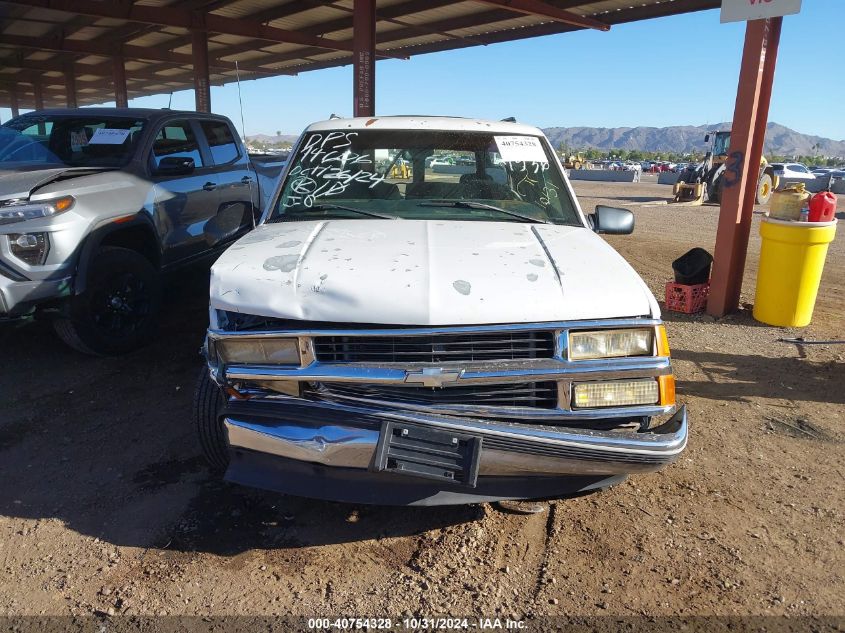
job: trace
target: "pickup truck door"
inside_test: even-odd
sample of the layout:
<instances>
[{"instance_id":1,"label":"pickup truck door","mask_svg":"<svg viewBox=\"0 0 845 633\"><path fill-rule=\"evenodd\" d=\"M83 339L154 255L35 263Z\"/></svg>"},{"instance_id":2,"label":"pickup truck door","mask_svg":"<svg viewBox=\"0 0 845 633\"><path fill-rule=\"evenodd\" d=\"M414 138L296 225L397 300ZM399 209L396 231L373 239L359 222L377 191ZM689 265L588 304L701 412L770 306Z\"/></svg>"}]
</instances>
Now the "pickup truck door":
<instances>
[{"instance_id":1,"label":"pickup truck door","mask_svg":"<svg viewBox=\"0 0 845 633\"><path fill-rule=\"evenodd\" d=\"M219 184L200 126L190 118L164 122L155 135L149 159L151 174L155 187L155 223L161 239L163 265L167 266L202 255L210 248L204 235L207 222L216 215L220 205ZM162 161L167 158L188 158L193 160L194 168L180 173L167 172L162 168Z\"/></svg>"},{"instance_id":2,"label":"pickup truck door","mask_svg":"<svg viewBox=\"0 0 845 633\"><path fill-rule=\"evenodd\" d=\"M206 230L206 237L210 245L224 244L238 237L253 227L259 213L259 201L258 183L245 149L238 139L229 122L217 119L200 120L201 127L214 165L212 169L218 180L219 206L216 217L209 220Z\"/></svg>"}]
</instances>

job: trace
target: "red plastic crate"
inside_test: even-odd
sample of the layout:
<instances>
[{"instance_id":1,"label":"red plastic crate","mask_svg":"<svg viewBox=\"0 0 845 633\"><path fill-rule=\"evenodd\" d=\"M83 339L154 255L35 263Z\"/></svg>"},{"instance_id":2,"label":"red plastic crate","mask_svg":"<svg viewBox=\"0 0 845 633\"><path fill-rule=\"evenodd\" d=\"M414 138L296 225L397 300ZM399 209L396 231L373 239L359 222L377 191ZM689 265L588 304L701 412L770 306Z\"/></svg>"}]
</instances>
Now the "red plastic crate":
<instances>
[{"instance_id":1,"label":"red plastic crate","mask_svg":"<svg viewBox=\"0 0 845 633\"><path fill-rule=\"evenodd\" d=\"M690 314L701 312L705 310L709 293L710 286L709 282L703 284L691 285L680 284L673 282L667 282L665 289L665 302L667 310Z\"/></svg>"}]
</instances>

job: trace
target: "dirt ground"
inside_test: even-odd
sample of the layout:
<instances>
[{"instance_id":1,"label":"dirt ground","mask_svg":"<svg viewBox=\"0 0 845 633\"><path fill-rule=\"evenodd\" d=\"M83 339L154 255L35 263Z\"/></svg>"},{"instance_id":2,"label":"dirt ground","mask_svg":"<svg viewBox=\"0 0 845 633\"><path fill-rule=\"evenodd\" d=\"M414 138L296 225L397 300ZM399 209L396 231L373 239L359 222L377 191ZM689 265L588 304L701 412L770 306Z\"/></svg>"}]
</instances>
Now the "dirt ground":
<instances>
[{"instance_id":1,"label":"dirt ground","mask_svg":"<svg viewBox=\"0 0 845 633\"><path fill-rule=\"evenodd\" d=\"M659 473L634 477L615 488L589 496L550 502L540 515L509 514L489 505L424 509L354 506L286 497L222 483L206 471L189 421L192 391L201 363L198 353L206 323L205 272L199 271L170 289L161 335L152 347L118 359L83 357L60 344L45 322L0 332L4 364L0 383L0 614L275 615L513 615L845 615L845 450L845 345L798 346L777 342L779 337L800 335L810 339L845 338L845 237L832 243L813 324L801 331L767 327L753 321L747 309L723 320L666 313L681 401L689 406L692 439L680 462ZM643 184L575 183L583 206L633 204L637 225L634 236L608 238L661 298L672 260L693 246L713 247L718 207L679 208L656 203L670 196L671 187ZM758 254L757 215L749 251L743 303L752 303Z\"/></svg>"}]
</instances>

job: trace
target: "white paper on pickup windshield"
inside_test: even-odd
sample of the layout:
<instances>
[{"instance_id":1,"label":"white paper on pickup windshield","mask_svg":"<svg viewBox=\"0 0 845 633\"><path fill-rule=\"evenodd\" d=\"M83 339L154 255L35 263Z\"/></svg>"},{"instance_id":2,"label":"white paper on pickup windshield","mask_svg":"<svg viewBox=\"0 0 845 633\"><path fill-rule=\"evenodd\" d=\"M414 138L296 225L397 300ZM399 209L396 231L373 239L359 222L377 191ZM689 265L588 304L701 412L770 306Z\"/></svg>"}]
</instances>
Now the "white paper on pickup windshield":
<instances>
[{"instance_id":1,"label":"white paper on pickup windshield","mask_svg":"<svg viewBox=\"0 0 845 633\"><path fill-rule=\"evenodd\" d=\"M528 136L495 136L494 138L503 162L539 162L546 163L548 161L539 138Z\"/></svg>"},{"instance_id":2,"label":"white paper on pickup windshield","mask_svg":"<svg viewBox=\"0 0 845 633\"><path fill-rule=\"evenodd\" d=\"M115 129L97 128L88 143L89 144L121 145L125 141L131 131L127 129Z\"/></svg>"}]
</instances>

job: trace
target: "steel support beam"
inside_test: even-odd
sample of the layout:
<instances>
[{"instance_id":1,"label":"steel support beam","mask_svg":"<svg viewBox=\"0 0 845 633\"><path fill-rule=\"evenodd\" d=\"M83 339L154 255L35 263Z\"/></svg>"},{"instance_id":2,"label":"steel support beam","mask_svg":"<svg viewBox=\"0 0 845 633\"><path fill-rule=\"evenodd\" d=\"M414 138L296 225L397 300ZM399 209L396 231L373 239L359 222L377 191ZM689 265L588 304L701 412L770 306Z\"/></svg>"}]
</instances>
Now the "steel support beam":
<instances>
[{"instance_id":1,"label":"steel support beam","mask_svg":"<svg viewBox=\"0 0 845 633\"><path fill-rule=\"evenodd\" d=\"M347 44L317 36L307 35L300 32L271 27L248 18L232 18L210 13L206 13L170 6L150 6L117 2L102 2L102 0L3 0L10 3L38 7L82 15L104 18L118 19L166 27L179 27L189 29L204 29L210 32L251 38L276 43L288 43L318 47L323 49L353 52Z\"/></svg>"},{"instance_id":2,"label":"steel support beam","mask_svg":"<svg viewBox=\"0 0 845 633\"><path fill-rule=\"evenodd\" d=\"M354 50L353 54L354 100L354 117L374 117L375 109L376 11L376 0L354 0L353 29L353 36Z\"/></svg>"},{"instance_id":3,"label":"steel support beam","mask_svg":"<svg viewBox=\"0 0 845 633\"><path fill-rule=\"evenodd\" d=\"M115 56L112 61L113 67L113 73L115 100L116 107L123 108L128 107L128 98L126 78L125 60L120 56Z\"/></svg>"},{"instance_id":4,"label":"steel support beam","mask_svg":"<svg viewBox=\"0 0 845 633\"><path fill-rule=\"evenodd\" d=\"M102 56L110 58L117 54L129 59L154 61L183 66L191 66L194 60L190 54L175 53L162 46L154 47L143 47L121 44L111 44L94 41L64 39L56 37L48 38L21 36L2 33L0 37L0 44L21 48L62 53ZM272 75L285 74L261 68L250 61L241 64L241 70ZM234 62L216 60L210 65L218 69L231 71L236 69Z\"/></svg>"},{"instance_id":5,"label":"steel support beam","mask_svg":"<svg viewBox=\"0 0 845 633\"><path fill-rule=\"evenodd\" d=\"M583 17L558 8L540 0L476 0L483 3L505 8L514 12L541 18L548 19L565 24L604 31L610 31L610 25L588 17Z\"/></svg>"},{"instance_id":6,"label":"steel support beam","mask_svg":"<svg viewBox=\"0 0 845 633\"><path fill-rule=\"evenodd\" d=\"M211 112L211 107L210 84L208 58L208 46L207 33L201 30L194 30L192 33L192 53L194 61L194 83L196 110L200 112Z\"/></svg>"},{"instance_id":7,"label":"steel support beam","mask_svg":"<svg viewBox=\"0 0 845 633\"><path fill-rule=\"evenodd\" d=\"M34 106L36 110L40 110L44 109L44 102L43 87L40 82L37 81L33 83L34 102Z\"/></svg>"},{"instance_id":8,"label":"steel support beam","mask_svg":"<svg viewBox=\"0 0 845 633\"><path fill-rule=\"evenodd\" d=\"M69 64L64 73L66 96L66 104L68 108L77 108L76 82L76 77L73 64Z\"/></svg>"},{"instance_id":9,"label":"steel support beam","mask_svg":"<svg viewBox=\"0 0 845 633\"><path fill-rule=\"evenodd\" d=\"M747 25L728 155L724 177L710 292L707 308L709 314L719 317L738 309L758 181L761 158L782 23L782 17L772 19L749 21Z\"/></svg>"},{"instance_id":10,"label":"steel support beam","mask_svg":"<svg viewBox=\"0 0 845 633\"><path fill-rule=\"evenodd\" d=\"M19 105L17 89L14 87L10 87L8 93L9 91L10 105L11 113L13 118L19 116Z\"/></svg>"}]
</instances>

